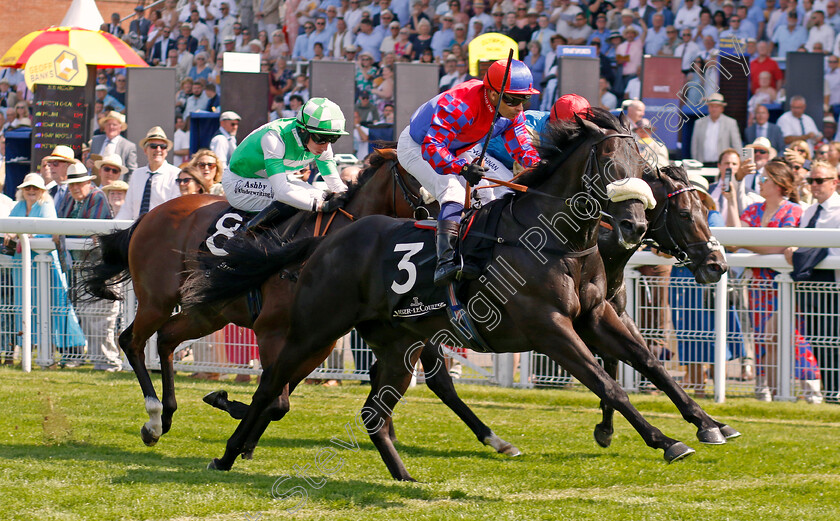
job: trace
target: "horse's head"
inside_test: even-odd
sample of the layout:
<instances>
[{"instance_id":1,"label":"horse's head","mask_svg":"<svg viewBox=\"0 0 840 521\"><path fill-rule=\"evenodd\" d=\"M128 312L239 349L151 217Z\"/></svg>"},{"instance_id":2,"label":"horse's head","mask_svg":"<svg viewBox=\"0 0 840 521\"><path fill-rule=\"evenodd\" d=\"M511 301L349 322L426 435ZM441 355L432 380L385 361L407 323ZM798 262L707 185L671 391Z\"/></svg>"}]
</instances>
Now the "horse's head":
<instances>
[{"instance_id":1,"label":"horse's head","mask_svg":"<svg viewBox=\"0 0 840 521\"><path fill-rule=\"evenodd\" d=\"M688 266L698 283L716 283L728 269L722 246L712 235L707 223L707 211L682 167L667 166L655 171L647 170L644 179L650 185L657 203L657 207L648 213L650 223L647 238L652 240L660 251L675 256L680 263Z\"/></svg>"},{"instance_id":2,"label":"horse's head","mask_svg":"<svg viewBox=\"0 0 840 521\"><path fill-rule=\"evenodd\" d=\"M631 178L611 183L607 187L607 193L609 201L602 213L601 225L603 229L602 234L608 234L610 242L625 250L635 249L641 242L648 228L648 219L645 211L655 207L656 203L650 187L647 183L640 179ZM602 242L599 238L599 247Z\"/></svg>"},{"instance_id":3,"label":"horse's head","mask_svg":"<svg viewBox=\"0 0 840 521\"><path fill-rule=\"evenodd\" d=\"M357 217L372 215L387 215L393 217L423 219L436 216L439 210L439 206L432 196L425 191L414 177L407 174L397 163L396 150L389 148L383 148L375 151L370 157L371 166L360 173L356 182L351 184L346 195L348 202L347 211Z\"/></svg>"}]
</instances>

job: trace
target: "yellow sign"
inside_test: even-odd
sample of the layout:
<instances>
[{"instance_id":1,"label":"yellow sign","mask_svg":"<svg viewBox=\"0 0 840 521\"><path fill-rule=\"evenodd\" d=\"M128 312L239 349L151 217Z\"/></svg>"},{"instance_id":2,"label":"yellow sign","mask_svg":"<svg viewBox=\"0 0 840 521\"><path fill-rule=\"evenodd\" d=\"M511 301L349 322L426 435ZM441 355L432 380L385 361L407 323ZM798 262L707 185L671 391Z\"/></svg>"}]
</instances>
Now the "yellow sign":
<instances>
[{"instance_id":1,"label":"yellow sign","mask_svg":"<svg viewBox=\"0 0 840 521\"><path fill-rule=\"evenodd\" d=\"M86 64L78 52L66 46L53 44L41 48L34 52L28 60L24 72L26 86L33 91L36 84L82 86L86 84L88 75Z\"/></svg>"},{"instance_id":2,"label":"yellow sign","mask_svg":"<svg viewBox=\"0 0 840 521\"><path fill-rule=\"evenodd\" d=\"M518 59L518 45L516 41L505 35L498 33L486 33L475 38L469 43L468 47L470 63L469 64L471 76L478 77L479 73L479 61L502 60L507 59L510 49L514 50L514 59Z\"/></svg>"}]
</instances>

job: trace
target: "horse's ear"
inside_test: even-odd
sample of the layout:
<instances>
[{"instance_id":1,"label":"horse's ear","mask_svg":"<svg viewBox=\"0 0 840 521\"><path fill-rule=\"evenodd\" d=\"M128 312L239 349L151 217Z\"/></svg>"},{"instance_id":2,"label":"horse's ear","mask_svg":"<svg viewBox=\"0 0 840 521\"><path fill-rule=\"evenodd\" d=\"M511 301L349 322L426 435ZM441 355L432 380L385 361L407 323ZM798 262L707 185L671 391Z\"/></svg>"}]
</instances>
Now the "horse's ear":
<instances>
[{"instance_id":1,"label":"horse's ear","mask_svg":"<svg viewBox=\"0 0 840 521\"><path fill-rule=\"evenodd\" d=\"M580 118L576 113L575 118L579 125L583 127L587 132L593 135L602 135L606 132L601 128L587 119Z\"/></svg>"},{"instance_id":2,"label":"horse's ear","mask_svg":"<svg viewBox=\"0 0 840 521\"><path fill-rule=\"evenodd\" d=\"M619 120L622 127L628 131L628 132L631 131L630 126L631 123L625 112L622 111L619 116Z\"/></svg>"}]
</instances>

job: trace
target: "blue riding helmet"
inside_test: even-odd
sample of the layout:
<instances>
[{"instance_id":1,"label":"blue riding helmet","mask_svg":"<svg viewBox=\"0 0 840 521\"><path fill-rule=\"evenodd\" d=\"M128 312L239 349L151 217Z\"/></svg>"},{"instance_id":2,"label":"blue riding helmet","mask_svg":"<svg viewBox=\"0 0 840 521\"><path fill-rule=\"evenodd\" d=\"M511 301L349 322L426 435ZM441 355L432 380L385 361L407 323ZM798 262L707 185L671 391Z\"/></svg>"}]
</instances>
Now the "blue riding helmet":
<instances>
[{"instance_id":1,"label":"blue riding helmet","mask_svg":"<svg viewBox=\"0 0 840 521\"><path fill-rule=\"evenodd\" d=\"M532 95L539 94L539 91L533 87L533 78L530 70L524 62L517 60L513 60L511 64L510 73L506 87L504 92L514 95ZM503 82L507 65L507 60L497 60L490 66L485 75L484 80L484 86L497 92L501 91L501 86Z\"/></svg>"}]
</instances>

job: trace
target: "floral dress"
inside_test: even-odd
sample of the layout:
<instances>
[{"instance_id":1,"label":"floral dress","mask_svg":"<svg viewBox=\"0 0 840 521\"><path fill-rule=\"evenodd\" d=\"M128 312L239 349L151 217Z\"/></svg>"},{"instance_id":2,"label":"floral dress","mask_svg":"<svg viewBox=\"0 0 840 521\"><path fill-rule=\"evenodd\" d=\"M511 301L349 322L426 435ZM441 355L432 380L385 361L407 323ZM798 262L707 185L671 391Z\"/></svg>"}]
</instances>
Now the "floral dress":
<instances>
[{"instance_id":1,"label":"floral dress","mask_svg":"<svg viewBox=\"0 0 840 521\"><path fill-rule=\"evenodd\" d=\"M750 306L756 342L759 374L765 375L767 363L775 363L775 361L763 360L767 340L772 334L772 320L778 307L777 284L773 283L759 286L750 291ZM808 380L820 379L819 366L810 344L799 332L800 327L794 330L795 364L795 375L797 379ZM771 228L798 227L802 214L802 207L786 200L773 216L766 226ZM748 223L750 227L760 227L766 204L762 202L749 205L741 215L741 220ZM768 268L752 268L753 279L773 281L778 272Z\"/></svg>"}]
</instances>

